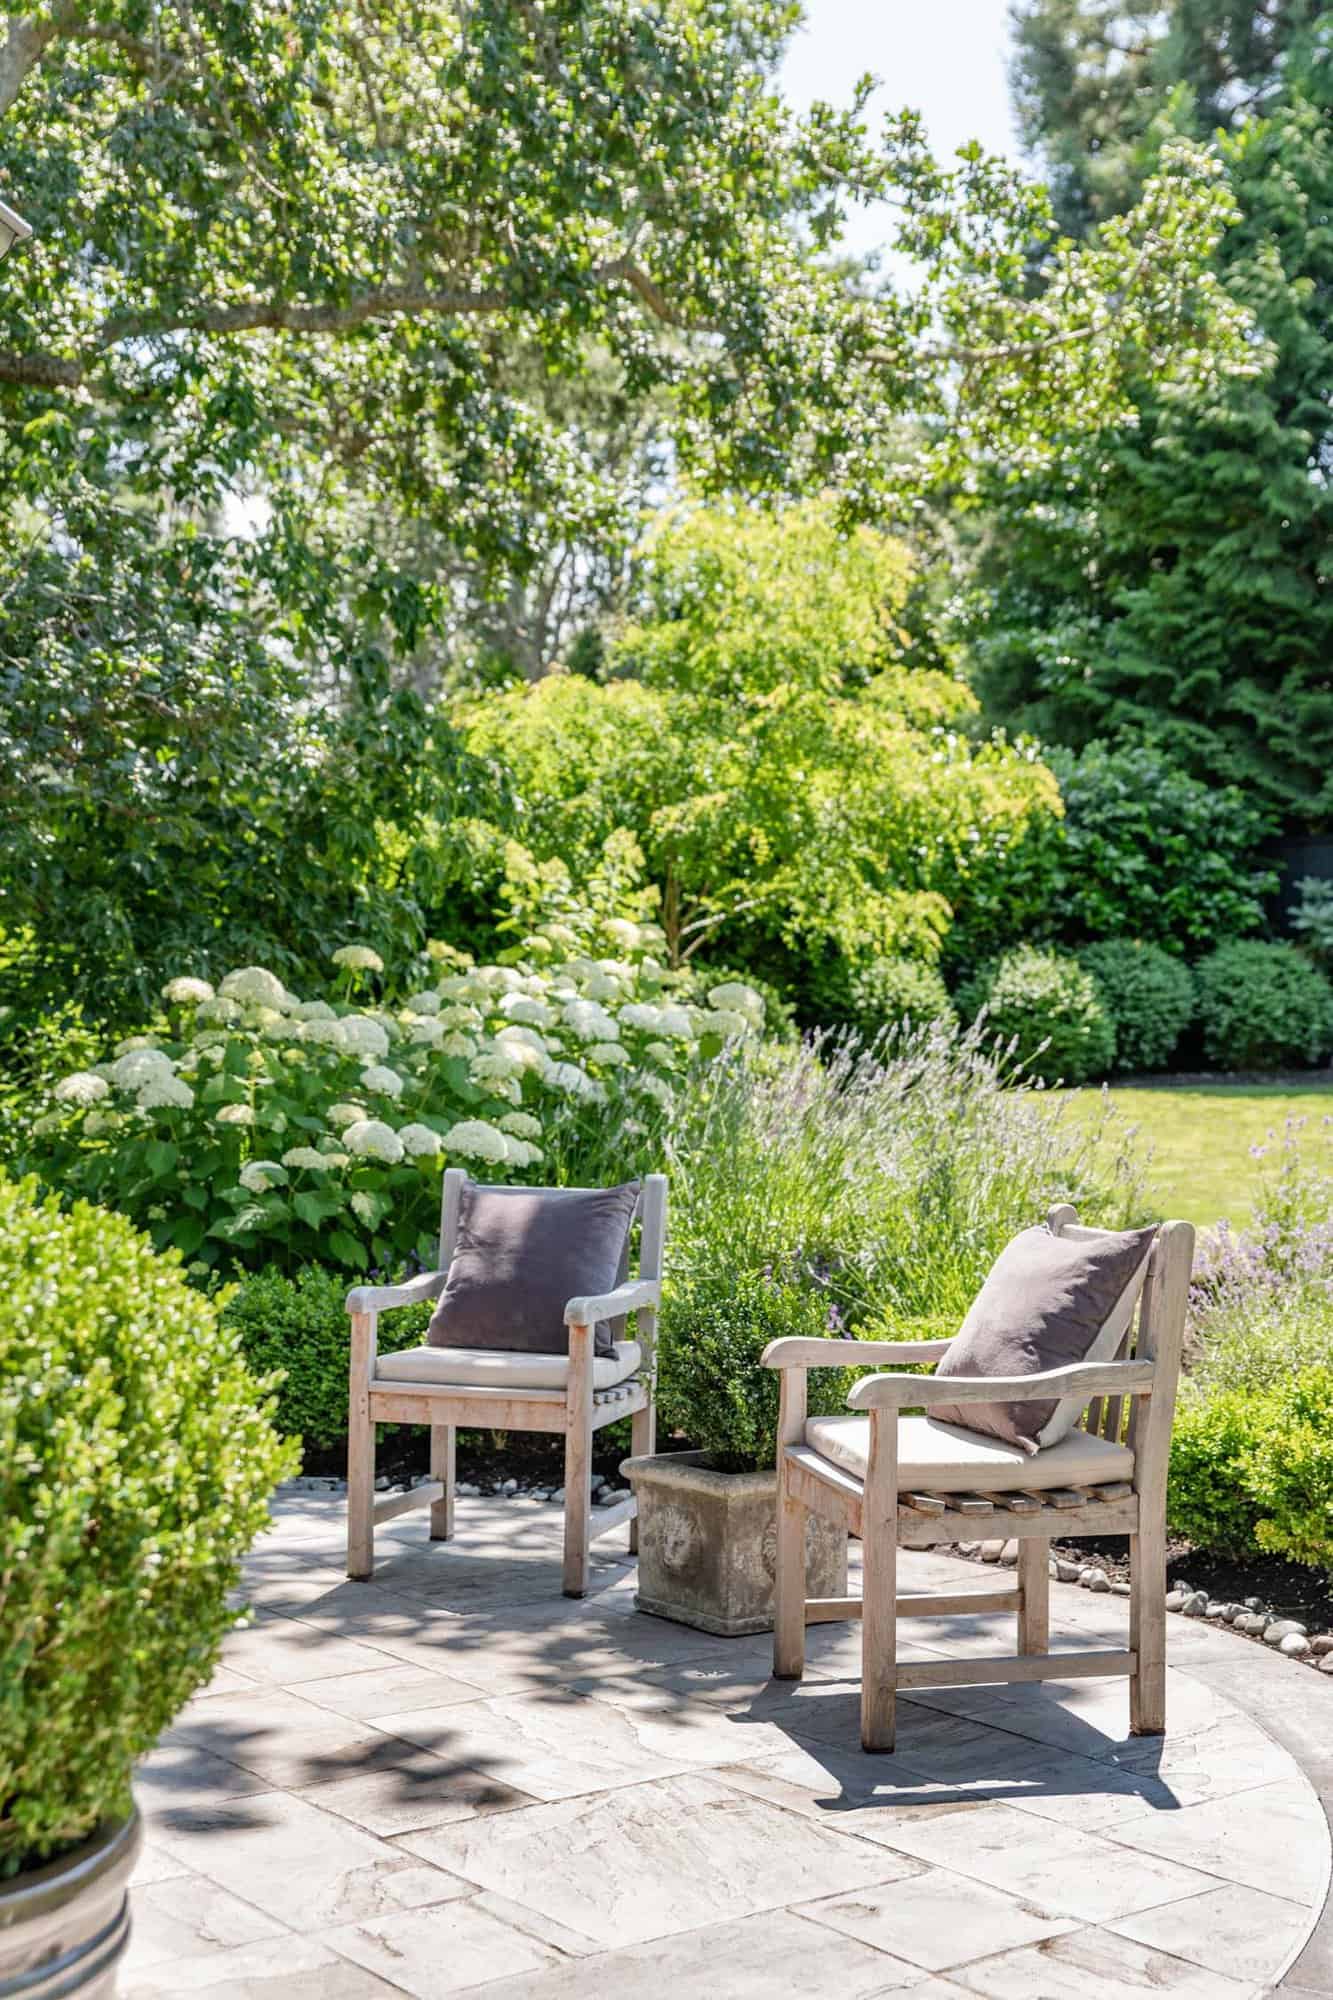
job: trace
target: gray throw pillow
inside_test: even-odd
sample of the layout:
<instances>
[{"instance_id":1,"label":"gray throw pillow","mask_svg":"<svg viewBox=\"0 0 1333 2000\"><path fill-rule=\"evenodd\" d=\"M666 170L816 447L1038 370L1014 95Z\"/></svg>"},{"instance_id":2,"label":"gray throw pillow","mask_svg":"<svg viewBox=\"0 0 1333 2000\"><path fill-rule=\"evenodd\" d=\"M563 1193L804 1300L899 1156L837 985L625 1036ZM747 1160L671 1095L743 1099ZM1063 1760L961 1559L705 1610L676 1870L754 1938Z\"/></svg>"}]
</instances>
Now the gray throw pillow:
<instances>
[{"instance_id":1,"label":"gray throw pillow","mask_svg":"<svg viewBox=\"0 0 1333 2000\"><path fill-rule=\"evenodd\" d=\"M628 1267L629 1235L640 1191L638 1181L603 1190L486 1187L469 1181L462 1191L455 1250L444 1289L431 1320L426 1339L432 1346L506 1349L530 1353L568 1352L564 1310L571 1297L606 1293L624 1281ZM609 1354L624 1320L615 1329L605 1319L595 1324L594 1351Z\"/></svg>"},{"instance_id":2,"label":"gray throw pillow","mask_svg":"<svg viewBox=\"0 0 1333 2000\"><path fill-rule=\"evenodd\" d=\"M1057 1235L1041 1224L1015 1236L1000 1255L936 1371L937 1376L1023 1376L1089 1360L1112 1360L1129 1324L1156 1233L1155 1226L1086 1239ZM1033 1454L1072 1430L1087 1399L1075 1397L1027 1403L962 1403L932 1408L935 1419L1003 1440Z\"/></svg>"}]
</instances>

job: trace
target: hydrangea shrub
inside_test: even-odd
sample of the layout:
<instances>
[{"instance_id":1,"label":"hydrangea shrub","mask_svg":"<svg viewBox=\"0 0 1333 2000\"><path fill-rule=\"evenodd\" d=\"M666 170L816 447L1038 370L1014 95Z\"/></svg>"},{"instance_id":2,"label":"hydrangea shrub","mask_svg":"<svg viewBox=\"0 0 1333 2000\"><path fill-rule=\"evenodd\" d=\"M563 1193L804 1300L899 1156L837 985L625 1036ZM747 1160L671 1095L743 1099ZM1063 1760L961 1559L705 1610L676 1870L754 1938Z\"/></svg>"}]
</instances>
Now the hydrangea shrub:
<instances>
[{"instance_id":1,"label":"hydrangea shrub","mask_svg":"<svg viewBox=\"0 0 1333 2000\"><path fill-rule=\"evenodd\" d=\"M560 1180L565 1162L601 1155L607 1130L621 1134L629 1167L693 1069L763 1026L764 1002L750 986L664 969L655 927L611 919L601 938L614 951L595 956L589 939L556 922L526 937L514 963L478 966L442 945L419 965L402 998L367 998L363 989L383 982L382 962L367 947L340 947L333 997L293 995L271 971L253 966L228 973L216 990L200 979L175 978L163 988L164 1013L149 1032L121 1041L104 1061L62 1078L32 1129L26 1159L50 1185L124 1211L151 1231L156 1246L180 1249L197 1278L232 1267L296 1269L310 1261L352 1270L391 1270L434 1253L442 1169L456 1163L490 1181Z\"/></svg>"}]
</instances>

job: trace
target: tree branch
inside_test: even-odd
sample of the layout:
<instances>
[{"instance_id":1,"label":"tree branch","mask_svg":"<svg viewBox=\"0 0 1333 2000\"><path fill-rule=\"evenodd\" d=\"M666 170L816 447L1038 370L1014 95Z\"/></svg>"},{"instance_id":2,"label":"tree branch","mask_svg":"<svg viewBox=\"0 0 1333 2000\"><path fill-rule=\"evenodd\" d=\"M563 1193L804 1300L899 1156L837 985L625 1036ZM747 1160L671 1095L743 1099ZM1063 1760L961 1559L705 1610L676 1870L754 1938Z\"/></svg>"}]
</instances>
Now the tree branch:
<instances>
[{"instance_id":1,"label":"tree branch","mask_svg":"<svg viewBox=\"0 0 1333 2000\"><path fill-rule=\"evenodd\" d=\"M491 289L433 291L421 286L387 287L342 305L305 305L276 300L246 300L227 305L203 305L191 311L114 315L102 323L83 358L40 352L0 351L0 382L41 388L76 387L82 383L97 353L127 342L184 333L224 335L263 330L337 334L353 331L373 320L403 316L445 317L502 313L515 304L503 290ZM648 274L631 260L621 258L595 268L594 281L625 284L639 296L657 318L674 327L698 331L710 330L680 314Z\"/></svg>"}]
</instances>

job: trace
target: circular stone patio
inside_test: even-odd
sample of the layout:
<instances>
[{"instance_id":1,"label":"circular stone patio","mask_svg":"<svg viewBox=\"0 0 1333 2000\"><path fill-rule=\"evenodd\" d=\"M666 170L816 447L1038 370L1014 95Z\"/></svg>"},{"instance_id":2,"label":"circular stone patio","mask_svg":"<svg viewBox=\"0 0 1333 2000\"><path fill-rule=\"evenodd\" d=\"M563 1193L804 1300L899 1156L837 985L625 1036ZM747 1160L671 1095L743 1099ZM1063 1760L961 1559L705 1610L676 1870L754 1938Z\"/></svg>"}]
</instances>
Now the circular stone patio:
<instances>
[{"instance_id":1,"label":"circular stone patio","mask_svg":"<svg viewBox=\"0 0 1333 2000\"><path fill-rule=\"evenodd\" d=\"M770 1683L767 1638L725 1641L636 1614L623 1530L595 1545L590 1595L580 1604L559 1595L559 1511L531 1501L463 1500L456 1542L428 1545L421 1513L377 1531L382 1560L371 1585L343 1580L341 1501L303 1493L279 1497L274 1526L247 1564L254 1623L228 1640L223 1666L141 1769L137 1790L147 1826L121 2000L203 1993L221 2000L384 2000L484 1992L487 2000L656 2000L665 1990L717 2000L912 1995L921 2000L1120 2000L1139 1991L1211 2000L1328 1995L1333 1955L1319 1920L1329 1883L1329 1833L1321 1795L1333 1792L1330 1680L1213 1629L1171 1620L1167 1738L1129 1739L1125 1681L920 1691L901 1701L898 1753L871 1759L857 1748L856 1627L812 1627L805 1684ZM1124 1601L1052 1585L1054 1643L1123 1642ZM1012 1649L1011 1616L904 1624L905 1655ZM906 1588L974 1584L976 1568L945 1556L903 1556Z\"/></svg>"}]
</instances>

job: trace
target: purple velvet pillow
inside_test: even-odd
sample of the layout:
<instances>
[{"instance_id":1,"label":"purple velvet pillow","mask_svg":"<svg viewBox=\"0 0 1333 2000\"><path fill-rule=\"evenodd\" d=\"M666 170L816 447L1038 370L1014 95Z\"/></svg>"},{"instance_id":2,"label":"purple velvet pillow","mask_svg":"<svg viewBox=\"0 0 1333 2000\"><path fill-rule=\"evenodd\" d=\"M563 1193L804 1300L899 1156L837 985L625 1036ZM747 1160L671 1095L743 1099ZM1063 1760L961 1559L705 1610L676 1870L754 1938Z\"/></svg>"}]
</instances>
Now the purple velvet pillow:
<instances>
[{"instance_id":1,"label":"purple velvet pillow","mask_svg":"<svg viewBox=\"0 0 1333 2000\"><path fill-rule=\"evenodd\" d=\"M489 1348L535 1353L565 1353L569 1346L564 1311L570 1298L609 1293L627 1276L630 1232L641 1188L638 1181L607 1189L542 1189L481 1186L469 1180L462 1190L456 1244L445 1286L426 1332L430 1346ZM609 1354L624 1323L601 1320L595 1326L594 1351Z\"/></svg>"}]
</instances>

